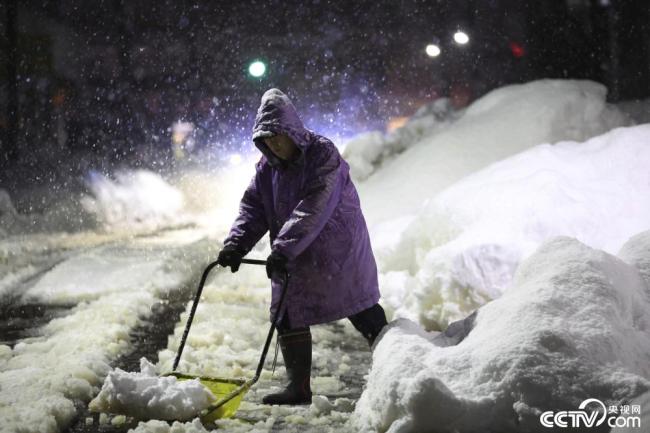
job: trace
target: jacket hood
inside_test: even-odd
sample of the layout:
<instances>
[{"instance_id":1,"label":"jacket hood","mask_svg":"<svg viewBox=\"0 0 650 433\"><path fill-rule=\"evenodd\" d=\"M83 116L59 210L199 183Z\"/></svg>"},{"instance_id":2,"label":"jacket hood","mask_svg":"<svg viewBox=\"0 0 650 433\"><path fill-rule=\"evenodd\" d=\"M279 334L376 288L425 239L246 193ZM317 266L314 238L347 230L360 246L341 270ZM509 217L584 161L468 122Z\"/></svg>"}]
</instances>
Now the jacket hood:
<instances>
[{"instance_id":1,"label":"jacket hood","mask_svg":"<svg viewBox=\"0 0 650 433\"><path fill-rule=\"evenodd\" d=\"M307 147L311 141L312 135L311 131L305 128L294 106L288 96L278 89L273 88L266 91L261 98L261 103L258 109L253 130L252 138L256 147L263 153L271 165L276 166L283 166L287 165L287 161L282 160L273 154L263 141L263 138L279 134L287 135L297 146L300 152L297 162L303 159Z\"/></svg>"}]
</instances>

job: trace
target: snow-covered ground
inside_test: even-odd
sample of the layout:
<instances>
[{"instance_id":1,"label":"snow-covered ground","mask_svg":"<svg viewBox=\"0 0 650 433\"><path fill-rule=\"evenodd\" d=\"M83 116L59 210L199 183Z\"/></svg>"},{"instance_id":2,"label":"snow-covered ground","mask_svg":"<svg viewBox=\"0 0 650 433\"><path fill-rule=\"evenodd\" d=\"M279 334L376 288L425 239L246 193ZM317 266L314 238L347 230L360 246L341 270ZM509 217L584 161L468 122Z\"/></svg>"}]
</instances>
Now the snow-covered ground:
<instances>
[{"instance_id":1,"label":"snow-covered ground","mask_svg":"<svg viewBox=\"0 0 650 433\"><path fill-rule=\"evenodd\" d=\"M218 421L224 431L442 431L538 431L540 410L573 410L584 398L598 398L610 404L634 398L648 389L650 252L649 234L632 236L650 229L650 125L634 126L624 112L605 103L605 88L585 81L547 80L497 89L459 113L439 102L427 108L404 127L388 136L377 133L362 137L345 147L361 197L379 267L382 303L395 321L375 349L367 388L354 409L370 361L362 340L347 322L314 328L314 405L300 408L271 408L259 404L262 395L277 386L284 370L265 371L240 408L239 419ZM87 176L88 193L63 205L62 210L30 215L19 214L5 194L0 194L0 302L74 305L71 310L13 347L0 346L0 416L5 430L61 431L77 413L72 401L88 401L96 395L115 358L131 349L128 332L148 317L153 304L179 290L192 289L203 265L213 259L253 169L251 160L210 172L197 167L162 177L142 171ZM234 274L217 270L205 290L179 370L191 373L220 376L251 377L267 331L269 290L263 270L251 267ZM443 348L433 332L479 308L473 330L462 343ZM185 312L156 363L157 372L169 371L187 316ZM137 432L203 432L205 428L197 420L172 426L155 421L139 424ZM265 257L269 249L264 241L250 256ZM71 227L82 232L61 233ZM56 224L46 223L51 214Z\"/></svg>"},{"instance_id":2,"label":"snow-covered ground","mask_svg":"<svg viewBox=\"0 0 650 433\"><path fill-rule=\"evenodd\" d=\"M50 269L46 269L39 279L20 294L19 303L60 304L71 304L75 305L67 315L56 318L39 330L38 335L19 342L13 347L0 346L0 415L5 431L20 431L57 432L66 427L76 415L74 400L87 401L96 394L110 368L111 362L130 349L129 331L148 317L153 304L170 296L177 290L188 290L202 264L206 263L211 245L191 232L171 232L153 239L130 240L127 245L117 244L100 246L72 254Z\"/></svg>"}]
</instances>

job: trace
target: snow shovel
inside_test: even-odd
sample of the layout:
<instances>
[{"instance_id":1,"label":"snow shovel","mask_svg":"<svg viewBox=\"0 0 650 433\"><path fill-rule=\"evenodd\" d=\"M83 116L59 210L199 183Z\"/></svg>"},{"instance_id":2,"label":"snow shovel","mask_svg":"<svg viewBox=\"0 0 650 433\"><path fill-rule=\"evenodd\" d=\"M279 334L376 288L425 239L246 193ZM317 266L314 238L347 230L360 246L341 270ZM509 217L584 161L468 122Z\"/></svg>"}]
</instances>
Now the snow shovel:
<instances>
[{"instance_id":1,"label":"snow shovel","mask_svg":"<svg viewBox=\"0 0 650 433\"><path fill-rule=\"evenodd\" d=\"M209 423L221 418L229 418L235 415L245 393L257 382L260 377L269 347L276 327L288 284L289 273L285 273L282 290L277 309L273 318L257 368L255 376L250 380L228 378L197 376L176 372L182 353L205 282L209 273L218 263L216 261L209 264L203 273L178 350L173 366L172 371L165 376L174 376L181 380L197 379L217 397L217 401L202 412L200 418L202 422ZM266 265L266 260L242 259L242 263L260 265Z\"/></svg>"}]
</instances>

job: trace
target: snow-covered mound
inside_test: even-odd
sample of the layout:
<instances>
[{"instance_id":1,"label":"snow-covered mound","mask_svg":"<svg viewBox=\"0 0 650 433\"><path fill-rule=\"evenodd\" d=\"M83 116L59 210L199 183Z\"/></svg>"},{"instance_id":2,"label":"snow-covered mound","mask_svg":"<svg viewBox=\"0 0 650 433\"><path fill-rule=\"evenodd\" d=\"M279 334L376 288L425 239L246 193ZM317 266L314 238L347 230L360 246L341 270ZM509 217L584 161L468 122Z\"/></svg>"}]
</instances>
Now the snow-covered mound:
<instances>
[{"instance_id":1,"label":"snow-covered mound","mask_svg":"<svg viewBox=\"0 0 650 433\"><path fill-rule=\"evenodd\" d=\"M430 137L447 126L461 115L453 109L448 98L440 98L432 103L422 107L409 119L405 125L385 135L379 131L374 131L361 134L346 143L343 156L350 166L351 175L356 180L363 180L370 176L383 162L402 152L425 137Z\"/></svg>"},{"instance_id":2,"label":"snow-covered mound","mask_svg":"<svg viewBox=\"0 0 650 433\"><path fill-rule=\"evenodd\" d=\"M82 203L86 210L95 215L98 220L108 228L136 228L140 227L153 228L183 222L183 197L182 193L170 185L159 175L147 170L117 171L114 180L98 172L89 172L87 180L87 185L93 195L84 198Z\"/></svg>"},{"instance_id":3,"label":"snow-covered mound","mask_svg":"<svg viewBox=\"0 0 650 433\"><path fill-rule=\"evenodd\" d=\"M609 130L629 123L627 117L605 103L606 88L596 82L567 80L542 80L524 84L502 87L489 93L468 107L463 116L443 130L425 138L385 164L359 186L364 212L371 225L410 215L415 212L426 199L432 197L463 177L492 163L538 144L569 140L581 141ZM373 231L395 232L395 225L392 220L383 230L375 226Z\"/></svg>"},{"instance_id":4,"label":"snow-covered mound","mask_svg":"<svg viewBox=\"0 0 650 433\"><path fill-rule=\"evenodd\" d=\"M467 337L456 346L442 347L435 344L435 333L428 334L416 325L404 319L393 324L376 346L367 387L357 405L354 418L361 431L386 432L461 432L494 431L505 432L548 431L539 421L540 413L549 410L575 410L584 399L595 398L608 405L631 399L650 388L650 273L650 232L645 232L628 240L617 257L589 247L572 238L558 237L545 243L519 267L512 287L502 296L479 309L473 328Z\"/></svg>"},{"instance_id":5,"label":"snow-covered mound","mask_svg":"<svg viewBox=\"0 0 650 433\"><path fill-rule=\"evenodd\" d=\"M215 396L196 379L184 381L179 381L176 377L170 376L160 377L156 374L155 367L145 358L141 358L140 363L140 373L134 372L125 372L118 368L110 372L106 378L100 393L90 402L89 407L90 411L99 412L118 413L132 416L140 419L189 420L194 418L216 400Z\"/></svg>"},{"instance_id":6,"label":"snow-covered mound","mask_svg":"<svg viewBox=\"0 0 650 433\"><path fill-rule=\"evenodd\" d=\"M382 276L382 292L388 305L400 317L407 317L432 329L442 326L451 319L458 318L487 301L498 297L511 283L513 274L520 261L531 254L544 240L561 235L574 237L592 247L615 253L631 235L650 228L650 193L650 124L634 127L620 128L582 143L572 142L540 145L494 164L463 179L444 191L422 208L394 244L377 250Z\"/></svg>"}]
</instances>

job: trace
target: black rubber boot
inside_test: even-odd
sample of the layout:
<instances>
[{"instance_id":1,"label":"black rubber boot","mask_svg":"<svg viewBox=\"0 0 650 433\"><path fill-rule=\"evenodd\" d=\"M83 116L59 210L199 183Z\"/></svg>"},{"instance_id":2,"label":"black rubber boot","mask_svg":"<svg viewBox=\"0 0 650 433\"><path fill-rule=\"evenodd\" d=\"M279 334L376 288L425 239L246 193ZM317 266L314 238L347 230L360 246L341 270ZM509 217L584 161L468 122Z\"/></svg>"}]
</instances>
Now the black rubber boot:
<instances>
[{"instance_id":1,"label":"black rubber boot","mask_svg":"<svg viewBox=\"0 0 650 433\"><path fill-rule=\"evenodd\" d=\"M310 385L310 379L312 355L312 343L310 329L304 330L288 331L278 336L280 346L289 382L285 389L281 392L267 395L263 399L263 404L278 405L289 405L310 404L312 400L312 395Z\"/></svg>"},{"instance_id":2,"label":"black rubber boot","mask_svg":"<svg viewBox=\"0 0 650 433\"><path fill-rule=\"evenodd\" d=\"M378 303L369 308L349 317L349 319L353 325L366 339L371 349L375 341L381 331L387 324L385 313L383 309Z\"/></svg>"}]
</instances>

